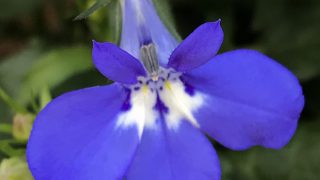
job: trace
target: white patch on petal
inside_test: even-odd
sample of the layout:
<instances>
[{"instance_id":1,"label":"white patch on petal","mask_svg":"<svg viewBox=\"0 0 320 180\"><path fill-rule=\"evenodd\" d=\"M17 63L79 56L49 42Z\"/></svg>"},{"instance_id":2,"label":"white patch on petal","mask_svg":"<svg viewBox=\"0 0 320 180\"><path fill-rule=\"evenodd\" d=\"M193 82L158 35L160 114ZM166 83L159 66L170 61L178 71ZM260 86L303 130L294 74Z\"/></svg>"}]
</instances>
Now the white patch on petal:
<instances>
[{"instance_id":1,"label":"white patch on petal","mask_svg":"<svg viewBox=\"0 0 320 180\"><path fill-rule=\"evenodd\" d=\"M135 90L131 90L131 96L130 100L131 108L127 111L124 112L119 115L117 123L117 127L126 127L130 126L135 125L138 127L139 137L141 138L143 132L143 128L147 126L148 127L152 127L158 115L157 113L153 108L156 103L156 93L151 91L148 86L144 85L145 86L142 86L140 90L136 91Z\"/></svg>"},{"instance_id":2,"label":"white patch on petal","mask_svg":"<svg viewBox=\"0 0 320 180\"><path fill-rule=\"evenodd\" d=\"M178 79L174 81L165 81L163 91L159 92L160 98L163 102L168 108L169 110L168 114L165 114L165 117L168 127L173 129L177 129L179 125L181 120L187 120L196 127L199 127L199 125L192 113L195 111L203 104L204 100L204 95L199 94L201 93L196 93L195 95L191 96L187 93L185 91L185 87L183 83L179 80Z\"/></svg>"}]
</instances>

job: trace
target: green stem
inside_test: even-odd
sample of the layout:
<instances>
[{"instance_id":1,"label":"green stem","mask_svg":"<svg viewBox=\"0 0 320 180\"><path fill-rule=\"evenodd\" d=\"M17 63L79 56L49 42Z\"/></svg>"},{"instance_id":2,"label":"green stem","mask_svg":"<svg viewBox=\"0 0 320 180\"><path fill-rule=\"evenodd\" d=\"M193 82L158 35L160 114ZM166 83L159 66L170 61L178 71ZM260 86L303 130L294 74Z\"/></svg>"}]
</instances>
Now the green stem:
<instances>
[{"instance_id":1,"label":"green stem","mask_svg":"<svg viewBox=\"0 0 320 180\"><path fill-rule=\"evenodd\" d=\"M6 105L10 107L13 111L21 113L27 113L27 110L23 107L20 105L14 100L0 87L0 99L2 99L5 103Z\"/></svg>"},{"instance_id":2,"label":"green stem","mask_svg":"<svg viewBox=\"0 0 320 180\"><path fill-rule=\"evenodd\" d=\"M52 99L52 95L51 97L50 91L48 87L49 86L46 86L41 90L39 100L40 98L40 110L42 110Z\"/></svg>"},{"instance_id":3,"label":"green stem","mask_svg":"<svg viewBox=\"0 0 320 180\"><path fill-rule=\"evenodd\" d=\"M10 157L17 156L21 156L25 154L25 149L16 149L11 146L11 143L19 143L21 144L22 142L15 140L3 140L1 141L0 142L0 151L4 153L6 155Z\"/></svg>"}]
</instances>

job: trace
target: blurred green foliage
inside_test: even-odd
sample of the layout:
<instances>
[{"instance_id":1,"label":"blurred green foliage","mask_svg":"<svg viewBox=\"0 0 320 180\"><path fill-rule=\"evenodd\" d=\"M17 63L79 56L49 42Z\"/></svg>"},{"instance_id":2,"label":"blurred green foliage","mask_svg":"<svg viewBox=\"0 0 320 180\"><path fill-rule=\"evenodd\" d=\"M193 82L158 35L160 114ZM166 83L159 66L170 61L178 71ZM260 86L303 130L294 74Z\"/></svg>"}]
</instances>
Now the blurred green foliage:
<instances>
[{"instance_id":1,"label":"blurred green foliage","mask_svg":"<svg viewBox=\"0 0 320 180\"><path fill-rule=\"evenodd\" d=\"M63 82L64 80L69 78L73 75L92 68L91 57L91 52L88 47L80 46L74 46L72 47L58 47L52 50L41 55L33 65L24 76L24 78L20 88L18 99L20 99L22 102L24 104L30 101L30 95L28 92L36 94L39 94L43 88L47 87L52 88Z\"/></svg>"},{"instance_id":2,"label":"blurred green foliage","mask_svg":"<svg viewBox=\"0 0 320 180\"><path fill-rule=\"evenodd\" d=\"M99 0L97 3L106 7L93 12L98 7L93 0L29 0L25 1L16 0L0 1L0 68L0 124L0 180L32 179L27 170L24 154L29 129L34 117L51 99L65 92L91 86L111 83L94 69L91 60L91 40L119 42L121 23L121 16L119 4L116 0ZM182 0L153 0L156 5L160 15L170 30L178 38L187 36L192 30L205 21L213 21L221 18L225 36L222 52L238 48L253 48L261 51L282 63L297 75L303 87L306 100L306 105L295 136L289 144L284 149L277 151L257 147L247 151L239 152L234 152L214 143L220 156L224 180L242 179L247 180L285 180L316 180L320 178L320 41L320 0ZM74 21L75 17L82 12L79 19L86 18L80 21Z\"/></svg>"},{"instance_id":3,"label":"blurred green foliage","mask_svg":"<svg viewBox=\"0 0 320 180\"><path fill-rule=\"evenodd\" d=\"M0 178L3 180L33 180L33 178L30 172L29 172L27 164L25 158L21 157L14 157L7 159L3 159L1 163L0 164Z\"/></svg>"}]
</instances>

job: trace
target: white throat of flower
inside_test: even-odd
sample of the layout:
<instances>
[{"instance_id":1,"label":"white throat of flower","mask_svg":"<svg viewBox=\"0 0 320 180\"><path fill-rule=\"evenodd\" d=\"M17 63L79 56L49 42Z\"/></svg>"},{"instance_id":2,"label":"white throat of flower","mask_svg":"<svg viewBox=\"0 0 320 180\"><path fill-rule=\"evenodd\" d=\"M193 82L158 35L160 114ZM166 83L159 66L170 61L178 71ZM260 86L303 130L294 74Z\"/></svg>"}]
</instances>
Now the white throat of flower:
<instances>
[{"instance_id":1,"label":"white throat of flower","mask_svg":"<svg viewBox=\"0 0 320 180\"><path fill-rule=\"evenodd\" d=\"M203 105L205 97L203 94L196 92L192 95L186 92L184 83L180 80L181 73L175 71L171 69L160 68L158 74L158 78L155 82L152 77L138 77L139 83L135 85L129 86L131 95L130 100L131 107L128 111L122 112L118 118L118 127L125 128L134 125L136 125L138 129L140 138L142 135L143 129L147 128L156 130L158 126L156 126L156 121L163 118L168 128L174 130L178 130L181 122L185 120L192 124L194 126L198 128L199 125L193 114L197 109ZM166 112L161 112L155 108L159 100L163 103L167 110Z\"/></svg>"}]
</instances>

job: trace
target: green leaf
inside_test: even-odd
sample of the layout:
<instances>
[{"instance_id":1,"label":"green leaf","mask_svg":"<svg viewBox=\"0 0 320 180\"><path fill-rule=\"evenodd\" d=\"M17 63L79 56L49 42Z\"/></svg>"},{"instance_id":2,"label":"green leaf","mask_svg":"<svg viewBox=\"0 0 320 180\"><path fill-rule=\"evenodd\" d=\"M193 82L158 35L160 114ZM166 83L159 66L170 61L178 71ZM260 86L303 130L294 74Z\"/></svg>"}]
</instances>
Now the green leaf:
<instances>
[{"instance_id":1,"label":"green leaf","mask_svg":"<svg viewBox=\"0 0 320 180\"><path fill-rule=\"evenodd\" d=\"M80 14L75 18L73 19L76 20L80 20L84 19L88 17L93 13L100 8L108 5L112 0L97 0L91 7Z\"/></svg>"},{"instance_id":2,"label":"green leaf","mask_svg":"<svg viewBox=\"0 0 320 180\"><path fill-rule=\"evenodd\" d=\"M88 18L89 27L91 31L92 31L95 38L96 39L100 41L107 41L112 42L116 44L118 44L120 40L122 16L121 10L120 1L111 1L107 8L104 8L99 11Z\"/></svg>"},{"instance_id":3,"label":"green leaf","mask_svg":"<svg viewBox=\"0 0 320 180\"><path fill-rule=\"evenodd\" d=\"M42 44L37 41L32 41L28 47L24 50L20 52L7 58L1 60L0 67L0 85L8 94L19 102L20 102L19 99L16 99L20 89L23 79L26 74L37 60L39 59L39 57L42 53Z\"/></svg>"},{"instance_id":4,"label":"green leaf","mask_svg":"<svg viewBox=\"0 0 320 180\"><path fill-rule=\"evenodd\" d=\"M90 48L82 46L78 46L74 47L69 47L56 49L49 52L40 57L36 64L33 66L27 74L23 82L22 86L20 90L19 99L25 103L29 101L32 94L38 96L44 88L48 87L49 89L55 87L69 78L74 75L90 69L92 68L91 56L91 52Z\"/></svg>"}]
</instances>

